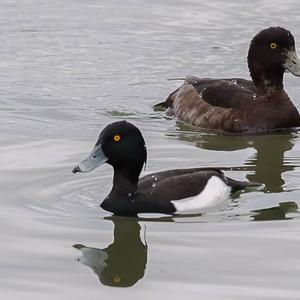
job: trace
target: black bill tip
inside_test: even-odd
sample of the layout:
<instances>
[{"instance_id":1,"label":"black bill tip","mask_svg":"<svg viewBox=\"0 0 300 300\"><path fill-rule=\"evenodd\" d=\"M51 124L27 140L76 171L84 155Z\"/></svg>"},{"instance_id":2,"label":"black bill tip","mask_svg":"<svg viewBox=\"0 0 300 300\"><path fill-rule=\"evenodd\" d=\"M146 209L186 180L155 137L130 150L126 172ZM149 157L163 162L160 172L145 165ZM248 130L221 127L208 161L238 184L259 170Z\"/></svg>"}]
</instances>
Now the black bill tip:
<instances>
[{"instance_id":1,"label":"black bill tip","mask_svg":"<svg viewBox=\"0 0 300 300\"><path fill-rule=\"evenodd\" d=\"M83 248L87 248L83 245L81 244L74 244L73 247L79 250Z\"/></svg>"},{"instance_id":2,"label":"black bill tip","mask_svg":"<svg viewBox=\"0 0 300 300\"><path fill-rule=\"evenodd\" d=\"M78 172L81 172L81 170L78 164L77 166L76 166L72 169L72 173L74 174Z\"/></svg>"}]
</instances>

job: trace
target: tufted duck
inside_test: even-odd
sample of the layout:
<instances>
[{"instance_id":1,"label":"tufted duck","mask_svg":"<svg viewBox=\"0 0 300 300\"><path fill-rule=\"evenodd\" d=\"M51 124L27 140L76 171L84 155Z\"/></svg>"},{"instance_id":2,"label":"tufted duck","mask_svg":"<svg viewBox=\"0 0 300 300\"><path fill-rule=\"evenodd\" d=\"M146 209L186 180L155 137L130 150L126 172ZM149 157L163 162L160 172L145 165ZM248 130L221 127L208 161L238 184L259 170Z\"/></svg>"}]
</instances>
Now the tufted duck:
<instances>
[{"instance_id":1,"label":"tufted duck","mask_svg":"<svg viewBox=\"0 0 300 300\"><path fill-rule=\"evenodd\" d=\"M186 77L183 85L169 95L166 101L158 104L154 107L161 106L180 119L189 123L205 128L234 134L264 132L296 127L300 126L300 117L297 110L289 98L283 87L283 74L287 70L296 76L300 76L300 62L296 54L294 36L287 30L280 27L270 27L259 32L251 41L248 53L248 66L252 81L239 78L221 79L200 78L192 76Z\"/></svg>"},{"instance_id":2,"label":"tufted duck","mask_svg":"<svg viewBox=\"0 0 300 300\"><path fill-rule=\"evenodd\" d=\"M125 121L121 121L110 124L103 129L94 148L88 157L80 163L73 169L73 173L82 172L88 172L92 170L106 162L114 168L113 185L111 192L104 200L101 205L102 208L115 214L120 215L135 216L139 213L157 213L172 214L191 213L204 211L208 208L213 207L224 202L231 193L257 184L249 182L236 181L225 176L221 170L213 168L178 169L159 172L148 175L139 179L139 176L147 158L147 153L144 139L139 129L132 124Z\"/></svg>"}]
</instances>

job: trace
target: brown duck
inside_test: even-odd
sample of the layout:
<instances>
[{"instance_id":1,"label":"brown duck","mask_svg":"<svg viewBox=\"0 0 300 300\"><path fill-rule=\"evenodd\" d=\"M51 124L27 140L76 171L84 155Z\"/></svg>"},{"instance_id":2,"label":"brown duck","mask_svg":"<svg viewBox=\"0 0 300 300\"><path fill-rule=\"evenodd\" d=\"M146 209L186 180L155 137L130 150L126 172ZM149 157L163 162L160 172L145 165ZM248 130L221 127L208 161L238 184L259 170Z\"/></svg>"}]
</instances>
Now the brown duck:
<instances>
[{"instance_id":1,"label":"brown duck","mask_svg":"<svg viewBox=\"0 0 300 300\"><path fill-rule=\"evenodd\" d=\"M294 36L287 30L280 27L270 27L259 32L251 41L248 53L248 66L252 81L239 78L221 79L186 77L183 85L169 95L166 101L158 104L154 107L162 106L167 109L169 113L188 123L199 126L203 128L235 134L263 132L292 128L300 126L300 117L297 110L284 90L283 83L283 74L287 70L296 76L300 76L300 62L296 54Z\"/></svg>"}]
</instances>

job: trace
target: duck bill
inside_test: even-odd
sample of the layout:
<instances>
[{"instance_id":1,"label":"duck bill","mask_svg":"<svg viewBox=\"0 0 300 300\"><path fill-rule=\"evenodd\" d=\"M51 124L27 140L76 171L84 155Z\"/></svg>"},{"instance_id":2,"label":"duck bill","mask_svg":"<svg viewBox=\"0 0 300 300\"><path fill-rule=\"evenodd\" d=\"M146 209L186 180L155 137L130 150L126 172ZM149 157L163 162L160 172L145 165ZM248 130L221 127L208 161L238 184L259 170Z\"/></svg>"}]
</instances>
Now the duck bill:
<instances>
[{"instance_id":1,"label":"duck bill","mask_svg":"<svg viewBox=\"0 0 300 300\"><path fill-rule=\"evenodd\" d=\"M296 50L289 50L291 51L287 52L286 60L284 64L285 69L292 73L292 74L296 76L300 76L300 61L297 55Z\"/></svg>"},{"instance_id":2,"label":"duck bill","mask_svg":"<svg viewBox=\"0 0 300 300\"><path fill-rule=\"evenodd\" d=\"M102 146L103 145L99 144L95 146L87 158L82 161L76 166L73 168L72 173L83 172L89 172L93 170L103 164L108 160L104 153L103 154Z\"/></svg>"}]
</instances>

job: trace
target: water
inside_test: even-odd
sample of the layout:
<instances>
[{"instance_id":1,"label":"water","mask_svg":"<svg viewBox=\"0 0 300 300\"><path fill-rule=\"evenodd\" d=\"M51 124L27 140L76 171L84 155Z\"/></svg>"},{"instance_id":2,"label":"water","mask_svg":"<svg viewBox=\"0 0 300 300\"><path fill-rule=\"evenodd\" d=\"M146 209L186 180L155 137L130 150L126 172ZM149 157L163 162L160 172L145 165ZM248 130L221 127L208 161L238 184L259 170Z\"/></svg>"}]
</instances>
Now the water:
<instances>
[{"instance_id":1,"label":"water","mask_svg":"<svg viewBox=\"0 0 300 300\"><path fill-rule=\"evenodd\" d=\"M291 30L300 44L298 1L208 1L94 1L2 0L0 14L0 115L1 204L0 217L1 230L0 286L1 299L97 299L101 298L150 299L158 298L191 299L299 299L300 249L299 187L300 143L298 132L263 136L229 137L210 134L165 117L161 112L153 112L152 105L163 100L179 83L165 79L190 75L221 77L248 76L246 57L249 40L258 30L271 25L281 25ZM107 165L89 174L71 174L72 167L89 153L103 125L119 119L129 120L141 128L147 142L149 157L145 174L175 167L214 166L227 168L226 174L236 179L257 181L265 184L261 190L236 195L220 210L194 217L189 216L173 218L157 215L138 219L112 217L98 206L111 187L112 170ZM300 110L300 79L286 73L284 86L296 105Z\"/></svg>"}]
</instances>

